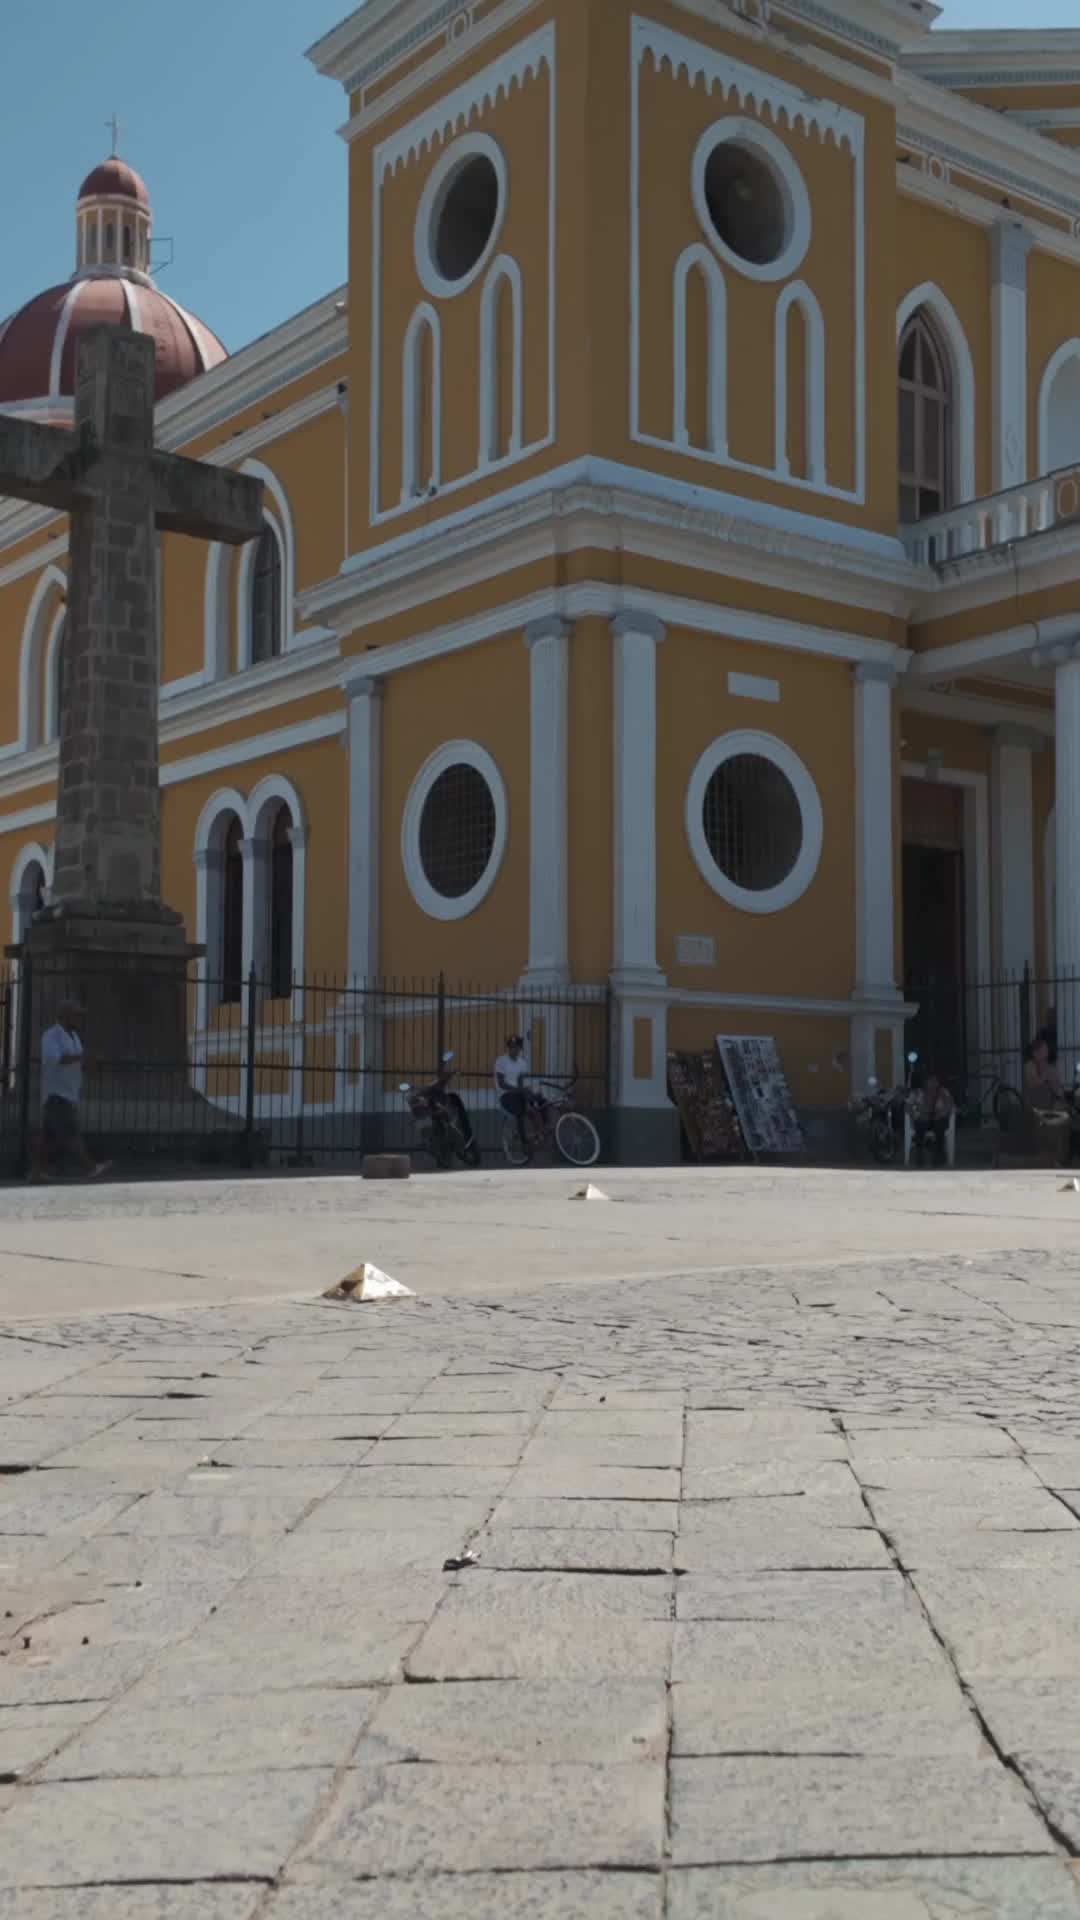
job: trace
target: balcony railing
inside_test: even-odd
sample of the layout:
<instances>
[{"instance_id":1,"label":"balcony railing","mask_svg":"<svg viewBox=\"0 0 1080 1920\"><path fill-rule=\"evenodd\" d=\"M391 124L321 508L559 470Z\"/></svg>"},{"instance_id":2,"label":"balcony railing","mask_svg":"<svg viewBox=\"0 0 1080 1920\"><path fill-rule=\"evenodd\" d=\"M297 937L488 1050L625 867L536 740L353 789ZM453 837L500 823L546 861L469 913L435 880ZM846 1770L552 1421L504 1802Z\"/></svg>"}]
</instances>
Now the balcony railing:
<instances>
[{"instance_id":1,"label":"balcony railing","mask_svg":"<svg viewBox=\"0 0 1080 1920\"><path fill-rule=\"evenodd\" d=\"M1080 524L1080 466L1073 466L902 527L899 535L910 558L919 564L936 565L1071 524Z\"/></svg>"}]
</instances>

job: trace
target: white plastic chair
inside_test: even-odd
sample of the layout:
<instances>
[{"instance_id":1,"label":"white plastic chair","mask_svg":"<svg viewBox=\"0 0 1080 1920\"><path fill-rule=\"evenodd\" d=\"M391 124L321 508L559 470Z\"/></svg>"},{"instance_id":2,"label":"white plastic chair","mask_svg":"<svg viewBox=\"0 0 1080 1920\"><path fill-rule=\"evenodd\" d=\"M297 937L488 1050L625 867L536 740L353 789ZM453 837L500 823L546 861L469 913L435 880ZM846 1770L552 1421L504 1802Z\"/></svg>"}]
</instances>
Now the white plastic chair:
<instances>
[{"instance_id":1,"label":"white plastic chair","mask_svg":"<svg viewBox=\"0 0 1080 1920\"><path fill-rule=\"evenodd\" d=\"M946 1165L950 1168L954 1168L956 1159L956 1112L955 1107L949 1117L945 1140ZM909 1166L914 1142L914 1130L910 1115L905 1108L904 1127L903 1163L905 1168Z\"/></svg>"}]
</instances>

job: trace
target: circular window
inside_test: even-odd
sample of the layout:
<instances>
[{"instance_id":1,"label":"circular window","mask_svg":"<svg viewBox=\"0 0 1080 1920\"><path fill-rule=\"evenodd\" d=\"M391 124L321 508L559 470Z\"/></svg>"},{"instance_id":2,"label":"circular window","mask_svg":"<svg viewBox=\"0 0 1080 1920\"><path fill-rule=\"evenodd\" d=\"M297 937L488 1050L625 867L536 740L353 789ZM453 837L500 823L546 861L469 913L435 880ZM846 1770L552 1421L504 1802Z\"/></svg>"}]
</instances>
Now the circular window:
<instances>
[{"instance_id":1,"label":"circular window","mask_svg":"<svg viewBox=\"0 0 1080 1920\"><path fill-rule=\"evenodd\" d=\"M765 735L745 732L729 734L709 747L692 774L687 797L687 832L696 863L710 887L729 903L751 912L773 912L790 905L806 891L819 864L823 834L822 810L817 790L806 767L784 743Z\"/></svg>"},{"instance_id":2,"label":"circular window","mask_svg":"<svg viewBox=\"0 0 1080 1920\"><path fill-rule=\"evenodd\" d=\"M415 252L418 271L426 290L440 297L451 297L474 282L491 255L505 211L507 192L507 168L500 148L488 136L476 134L454 144L431 173L417 216Z\"/></svg>"},{"instance_id":3,"label":"circular window","mask_svg":"<svg viewBox=\"0 0 1080 1920\"><path fill-rule=\"evenodd\" d=\"M439 750L420 772L407 801L402 829L402 858L410 887L419 905L433 917L446 920L465 917L481 903L494 883L506 845L507 806L503 781L491 756L472 742L454 742Z\"/></svg>"},{"instance_id":4,"label":"circular window","mask_svg":"<svg viewBox=\"0 0 1080 1920\"><path fill-rule=\"evenodd\" d=\"M795 270L806 253L811 233L810 201L804 182L792 155L777 136L755 121L735 119L720 122L708 131L699 144L694 161L693 187L699 218L715 249L732 265L750 277L765 280L781 279Z\"/></svg>"}]
</instances>

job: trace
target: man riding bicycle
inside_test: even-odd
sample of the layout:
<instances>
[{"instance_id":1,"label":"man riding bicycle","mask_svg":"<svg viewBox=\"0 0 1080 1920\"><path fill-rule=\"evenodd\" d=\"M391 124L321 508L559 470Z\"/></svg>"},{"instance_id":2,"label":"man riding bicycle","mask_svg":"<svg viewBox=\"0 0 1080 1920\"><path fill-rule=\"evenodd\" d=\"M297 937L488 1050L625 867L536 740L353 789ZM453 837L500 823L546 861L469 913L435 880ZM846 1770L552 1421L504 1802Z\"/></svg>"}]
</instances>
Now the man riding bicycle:
<instances>
[{"instance_id":1,"label":"man riding bicycle","mask_svg":"<svg viewBox=\"0 0 1080 1920\"><path fill-rule=\"evenodd\" d=\"M523 1149L528 1153L528 1140L526 1130L526 1116L530 1107L543 1108L543 1097L526 1086L529 1067L523 1035L513 1034L507 1038L504 1053L497 1058L494 1069L495 1081L502 1109L515 1118Z\"/></svg>"}]
</instances>

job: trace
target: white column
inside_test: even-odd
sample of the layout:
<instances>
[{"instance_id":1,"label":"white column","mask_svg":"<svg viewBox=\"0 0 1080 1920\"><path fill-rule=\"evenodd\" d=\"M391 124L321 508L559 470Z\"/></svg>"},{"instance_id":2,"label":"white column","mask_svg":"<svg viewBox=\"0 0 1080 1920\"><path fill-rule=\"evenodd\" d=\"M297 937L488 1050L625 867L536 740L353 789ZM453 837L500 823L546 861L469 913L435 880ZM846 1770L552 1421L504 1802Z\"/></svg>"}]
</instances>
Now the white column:
<instances>
[{"instance_id":1,"label":"white column","mask_svg":"<svg viewBox=\"0 0 1080 1920\"><path fill-rule=\"evenodd\" d=\"M857 1008L851 1023L851 1075L853 1087L862 1088L870 1075L880 1070L879 1033L886 1033L892 1078L900 1078L903 1035L902 1001L895 982L894 842L893 837L894 786L893 693L897 676L891 665L866 661L854 668L855 858L855 982L853 998Z\"/></svg>"},{"instance_id":2,"label":"white column","mask_svg":"<svg viewBox=\"0 0 1080 1920\"><path fill-rule=\"evenodd\" d=\"M1002 221L993 228L991 239L992 426L992 488L998 491L1022 484L1027 478L1027 256L1032 238L1017 221Z\"/></svg>"},{"instance_id":3,"label":"white column","mask_svg":"<svg viewBox=\"0 0 1080 1920\"><path fill-rule=\"evenodd\" d=\"M1028 729L1002 725L993 734L991 779L994 886L995 963L999 975L1008 978L1021 976L1026 966L1034 966L1034 861L1032 775L1032 754L1043 746L1042 738Z\"/></svg>"},{"instance_id":4,"label":"white column","mask_svg":"<svg viewBox=\"0 0 1080 1920\"><path fill-rule=\"evenodd\" d=\"M1080 640L1067 647L1054 648L1056 709L1056 947L1055 966L1059 978L1076 979L1080 976ZM1060 1001L1058 1011L1062 1020Z\"/></svg>"},{"instance_id":5,"label":"white column","mask_svg":"<svg viewBox=\"0 0 1080 1920\"><path fill-rule=\"evenodd\" d=\"M656 953L656 648L666 635L662 623L651 615L624 613L612 622L614 651L614 970L619 986L663 984Z\"/></svg>"},{"instance_id":6,"label":"white column","mask_svg":"<svg viewBox=\"0 0 1080 1920\"><path fill-rule=\"evenodd\" d=\"M349 772L349 831L347 968L351 979L375 979L379 970L379 859L381 824L380 789L380 682L363 676L347 681Z\"/></svg>"},{"instance_id":7,"label":"white column","mask_svg":"<svg viewBox=\"0 0 1080 1920\"><path fill-rule=\"evenodd\" d=\"M855 668L855 817L856 841L855 902L856 934L856 993L865 996L895 989L893 828L894 774L892 695L897 676L891 667L864 662Z\"/></svg>"},{"instance_id":8,"label":"white column","mask_svg":"<svg viewBox=\"0 0 1080 1920\"><path fill-rule=\"evenodd\" d=\"M569 980L568 871L569 669L570 624L553 616L530 625L523 636L530 653L530 922L527 985L557 985Z\"/></svg>"}]
</instances>

